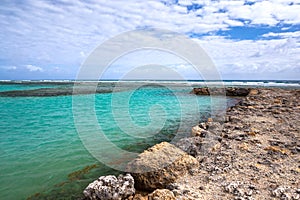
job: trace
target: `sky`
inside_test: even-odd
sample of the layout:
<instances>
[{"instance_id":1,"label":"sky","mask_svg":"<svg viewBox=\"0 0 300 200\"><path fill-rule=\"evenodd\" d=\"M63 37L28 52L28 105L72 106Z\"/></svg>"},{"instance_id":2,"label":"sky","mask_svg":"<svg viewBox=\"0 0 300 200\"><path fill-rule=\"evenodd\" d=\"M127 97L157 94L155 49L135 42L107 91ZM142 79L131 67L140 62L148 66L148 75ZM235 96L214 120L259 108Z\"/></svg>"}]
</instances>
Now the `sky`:
<instances>
[{"instance_id":1,"label":"sky","mask_svg":"<svg viewBox=\"0 0 300 200\"><path fill-rule=\"evenodd\" d=\"M184 35L201 46L214 63L222 79L257 79L283 80L292 79L300 80L300 0L167 0L149 0L145 1L137 0L88 0L84 1L74 0L1 0L0 9L0 80L66 79L75 79L82 65L93 50L104 42L121 34L138 29L160 28L176 32ZM139 78L148 73L154 76L164 73L158 66L151 69L152 65L164 65L181 74L185 74L186 79L198 79L189 63L160 51L146 51L142 52L134 52L115 61L103 78L116 79L129 72L139 63L139 70L135 70L135 77Z\"/></svg>"}]
</instances>

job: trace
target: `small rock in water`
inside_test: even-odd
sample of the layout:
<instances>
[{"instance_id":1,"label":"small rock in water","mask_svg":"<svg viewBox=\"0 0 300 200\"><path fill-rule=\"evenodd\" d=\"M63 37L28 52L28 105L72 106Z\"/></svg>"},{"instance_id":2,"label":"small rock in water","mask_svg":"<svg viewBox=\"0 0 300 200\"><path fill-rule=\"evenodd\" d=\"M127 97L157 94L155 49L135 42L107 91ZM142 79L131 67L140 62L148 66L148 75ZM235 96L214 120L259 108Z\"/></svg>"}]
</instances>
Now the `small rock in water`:
<instances>
[{"instance_id":1,"label":"small rock in water","mask_svg":"<svg viewBox=\"0 0 300 200\"><path fill-rule=\"evenodd\" d=\"M110 175L108 176L102 176L100 177L96 180L88 185L83 192L85 196L86 197L91 200L121 200L126 198L134 194L135 192L134 184L134 180L132 176L129 174L125 174L127 175L119 175L118 178L115 176Z\"/></svg>"}]
</instances>

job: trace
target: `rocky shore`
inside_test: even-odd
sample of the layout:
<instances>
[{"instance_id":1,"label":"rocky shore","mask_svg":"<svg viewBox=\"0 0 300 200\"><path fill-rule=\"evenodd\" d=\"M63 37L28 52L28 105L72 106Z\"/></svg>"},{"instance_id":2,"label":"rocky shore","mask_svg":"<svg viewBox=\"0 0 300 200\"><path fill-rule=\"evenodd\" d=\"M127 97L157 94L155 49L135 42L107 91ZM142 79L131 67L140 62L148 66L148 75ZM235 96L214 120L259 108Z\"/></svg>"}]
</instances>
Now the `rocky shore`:
<instances>
[{"instance_id":1,"label":"rocky shore","mask_svg":"<svg viewBox=\"0 0 300 200\"><path fill-rule=\"evenodd\" d=\"M84 191L85 199L114 199L145 200L204 199L283 199L287 200L300 199L300 105L300 89L275 89L257 88L225 91L228 96L232 92L243 94L231 96L246 96L236 105L227 109L226 115L221 118L211 118L192 128L191 137L182 139L174 144L163 142L152 147L140 154L138 158L130 162L127 167L129 172L137 172L118 176L104 176L90 184ZM208 95L205 88L194 89L194 93L200 95Z\"/></svg>"}]
</instances>

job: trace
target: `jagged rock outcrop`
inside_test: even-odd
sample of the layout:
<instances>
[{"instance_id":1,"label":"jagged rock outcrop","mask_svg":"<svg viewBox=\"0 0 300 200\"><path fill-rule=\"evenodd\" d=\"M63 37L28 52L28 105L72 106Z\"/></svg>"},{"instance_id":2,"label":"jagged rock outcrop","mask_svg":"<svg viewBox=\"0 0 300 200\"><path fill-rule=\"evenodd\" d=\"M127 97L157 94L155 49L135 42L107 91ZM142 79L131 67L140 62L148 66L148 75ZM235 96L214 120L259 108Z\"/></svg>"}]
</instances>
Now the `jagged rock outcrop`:
<instances>
[{"instance_id":1,"label":"jagged rock outcrop","mask_svg":"<svg viewBox=\"0 0 300 200\"><path fill-rule=\"evenodd\" d=\"M228 88L224 89L226 90L226 95L229 96L247 96L249 94L250 90L249 88Z\"/></svg>"},{"instance_id":2,"label":"jagged rock outcrop","mask_svg":"<svg viewBox=\"0 0 300 200\"><path fill-rule=\"evenodd\" d=\"M201 138L203 141L201 145L201 155L195 158L199 160L200 166L196 174L183 176L174 183L168 189L172 191L178 200L182 197L189 199L282 199L300 199L299 177L300 173L299 165L300 161L299 119L300 113L300 89L285 89L271 88L264 89L259 88L252 89L248 96L244 98L234 106L227 109L226 115L223 122L218 122L215 118L199 124L193 130L193 136Z\"/></svg>"},{"instance_id":3,"label":"jagged rock outcrop","mask_svg":"<svg viewBox=\"0 0 300 200\"><path fill-rule=\"evenodd\" d=\"M134 185L134 181L133 177L129 174L125 174L127 175L119 175L118 178L115 176L110 175L108 176L102 176L100 177L96 180L88 185L83 192L86 198L92 200L122 200L132 195L134 195L135 191Z\"/></svg>"},{"instance_id":4,"label":"jagged rock outcrop","mask_svg":"<svg viewBox=\"0 0 300 200\"><path fill-rule=\"evenodd\" d=\"M213 88L203 87L201 88L194 88L192 92L191 93L198 95L225 95L226 93L226 96L246 96L249 94L250 90L249 88L238 88L230 87L223 89L225 88Z\"/></svg>"},{"instance_id":5,"label":"jagged rock outcrop","mask_svg":"<svg viewBox=\"0 0 300 200\"><path fill-rule=\"evenodd\" d=\"M207 87L202 87L204 88L193 88L193 89L192 93L198 95L210 95L210 91L208 90L211 90Z\"/></svg>"},{"instance_id":6,"label":"jagged rock outcrop","mask_svg":"<svg viewBox=\"0 0 300 200\"><path fill-rule=\"evenodd\" d=\"M134 160L129 163L127 167L127 171L136 172L132 174L136 183L136 188L151 191L157 189L164 189L168 185L174 182L178 177L188 173L191 173L198 168L199 164L197 160L172 144L165 142L163 142L148 149L142 153Z\"/></svg>"}]
</instances>

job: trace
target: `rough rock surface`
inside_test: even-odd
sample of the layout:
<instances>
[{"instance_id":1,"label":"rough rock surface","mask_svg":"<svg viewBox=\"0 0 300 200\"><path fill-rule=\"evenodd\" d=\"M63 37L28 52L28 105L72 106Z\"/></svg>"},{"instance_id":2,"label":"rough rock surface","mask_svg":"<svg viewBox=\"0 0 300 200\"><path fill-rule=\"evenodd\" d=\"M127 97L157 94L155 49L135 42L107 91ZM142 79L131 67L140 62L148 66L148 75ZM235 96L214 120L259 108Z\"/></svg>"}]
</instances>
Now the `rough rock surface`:
<instances>
[{"instance_id":1,"label":"rough rock surface","mask_svg":"<svg viewBox=\"0 0 300 200\"><path fill-rule=\"evenodd\" d=\"M216 95L225 95L226 93L226 96L247 96L249 94L250 90L249 88L240 88L228 87L224 89L222 88L212 88L205 87L201 88L194 88L192 92L193 94L200 95L211 95L209 94Z\"/></svg>"},{"instance_id":2,"label":"rough rock surface","mask_svg":"<svg viewBox=\"0 0 300 200\"><path fill-rule=\"evenodd\" d=\"M148 195L148 200L174 200L176 199L172 191L171 191L167 189L158 189L152 192L152 193Z\"/></svg>"},{"instance_id":3,"label":"rough rock surface","mask_svg":"<svg viewBox=\"0 0 300 200\"><path fill-rule=\"evenodd\" d=\"M194 88L192 92L193 94L200 95L209 95L210 94L209 90L210 89L206 87L204 88Z\"/></svg>"},{"instance_id":4,"label":"rough rock surface","mask_svg":"<svg viewBox=\"0 0 300 200\"><path fill-rule=\"evenodd\" d=\"M200 164L199 171L192 176L188 174L181 177L168 188L173 192L177 199L278 199L285 199L289 200L300 199L300 120L300 90L284 89L273 89L252 89L247 97L243 98L238 104L227 110L225 122L213 122L214 119L209 122L201 123L193 130L192 136L201 138L202 142L200 152L206 152L195 155ZM213 141L213 145L207 146L203 145ZM206 138L207 135L214 136Z\"/></svg>"},{"instance_id":5,"label":"rough rock surface","mask_svg":"<svg viewBox=\"0 0 300 200\"><path fill-rule=\"evenodd\" d=\"M194 157L195 157L201 154L201 148L203 141L203 139L199 137L192 137L188 138L183 138L178 141L175 145L176 146L187 153L188 154Z\"/></svg>"},{"instance_id":6,"label":"rough rock surface","mask_svg":"<svg viewBox=\"0 0 300 200\"><path fill-rule=\"evenodd\" d=\"M136 188L144 190L152 191L156 189L161 189L165 188L170 184L176 181L179 177L188 173L192 173L196 169L198 168L199 164L197 160L180 149L171 144L166 142L163 142L148 149L139 155L139 157L132 161L128 165L127 170L131 172L137 172L132 174L136 183Z\"/></svg>"},{"instance_id":7,"label":"rough rock surface","mask_svg":"<svg viewBox=\"0 0 300 200\"><path fill-rule=\"evenodd\" d=\"M107 176L102 176L93 182L89 184L83 192L86 198L92 200L120 200L125 199L135 193L134 183L134 179L133 178L130 174L125 174L127 175L119 175L118 178L114 176L111 175Z\"/></svg>"}]
</instances>

